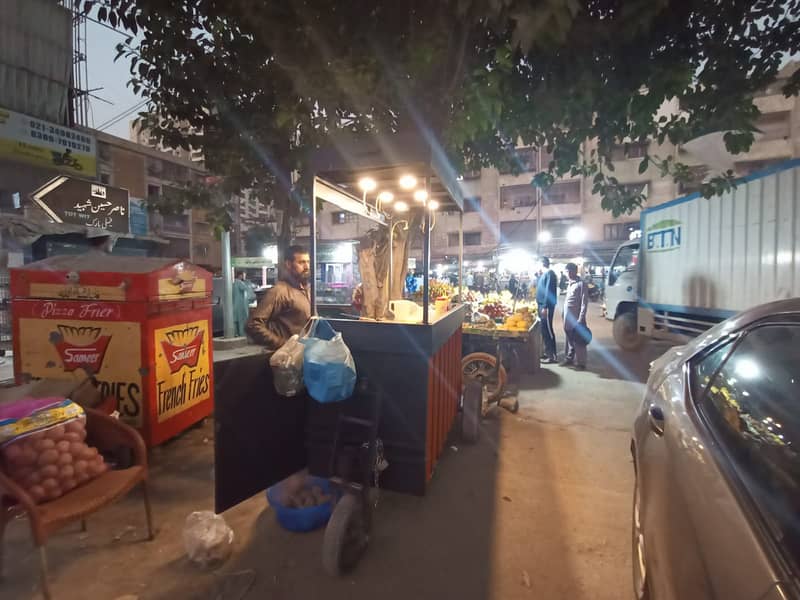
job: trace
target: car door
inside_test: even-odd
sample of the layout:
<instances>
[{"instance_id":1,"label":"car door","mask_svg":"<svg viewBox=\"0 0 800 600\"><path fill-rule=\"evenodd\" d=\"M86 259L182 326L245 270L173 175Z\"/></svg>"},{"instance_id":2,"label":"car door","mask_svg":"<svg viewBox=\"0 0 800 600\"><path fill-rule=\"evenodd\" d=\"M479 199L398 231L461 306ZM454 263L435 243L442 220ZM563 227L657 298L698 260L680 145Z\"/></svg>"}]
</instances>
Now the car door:
<instances>
[{"instance_id":1,"label":"car door","mask_svg":"<svg viewBox=\"0 0 800 600\"><path fill-rule=\"evenodd\" d=\"M775 597L780 587L783 597L798 597L794 586L800 563L800 323L783 316L756 324L744 332L720 367L703 389L694 395L693 401L700 437L707 441L702 456L708 466L697 461L685 473L696 482L692 487L703 492L693 503L693 517L698 528L703 560L710 586L717 598L754 598ZM704 383L699 380L694 388L700 388Z\"/></svg>"},{"instance_id":2,"label":"car door","mask_svg":"<svg viewBox=\"0 0 800 600\"><path fill-rule=\"evenodd\" d=\"M712 598L736 600L756 600L775 597L777 580L790 580L786 569L777 569L776 553L769 550L762 531L754 525L758 520L740 489L739 477L729 454L737 439L725 433L724 423L734 423L734 407L748 406L749 411L765 410L775 415L772 404L780 397L788 407L794 404L792 391L765 382L772 381L800 381L799 365L800 337L795 341L793 325L774 324L768 329L757 328L704 350L681 368L671 368L662 379L650 385L645 409L637 422L638 483L641 495L640 516L644 532L649 590L653 599ZM753 485L753 475L745 473L744 480ZM750 380L744 379L741 373L752 376ZM781 427L790 421L784 416ZM653 409L661 419L653 419ZM799 513L783 510L784 515Z\"/></svg>"}]
</instances>

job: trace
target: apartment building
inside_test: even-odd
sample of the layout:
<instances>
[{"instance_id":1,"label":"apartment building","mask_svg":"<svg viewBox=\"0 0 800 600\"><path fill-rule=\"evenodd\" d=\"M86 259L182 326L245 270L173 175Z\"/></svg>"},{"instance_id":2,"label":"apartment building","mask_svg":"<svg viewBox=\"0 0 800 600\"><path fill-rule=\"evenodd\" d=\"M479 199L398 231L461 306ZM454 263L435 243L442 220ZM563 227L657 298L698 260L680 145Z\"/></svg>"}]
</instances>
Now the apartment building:
<instances>
[{"instance_id":1,"label":"apartment building","mask_svg":"<svg viewBox=\"0 0 800 600\"><path fill-rule=\"evenodd\" d=\"M212 226L207 220L205 210L192 209L176 215L163 215L146 209L146 201L194 184L202 184L206 175L202 164L102 132L94 132L97 138L97 158L98 178L100 182L129 190L131 218L139 217L138 226L141 233L148 232L166 240L167 244L160 250L160 255L183 258L214 271L221 267L220 243L215 237Z\"/></svg>"}]
</instances>

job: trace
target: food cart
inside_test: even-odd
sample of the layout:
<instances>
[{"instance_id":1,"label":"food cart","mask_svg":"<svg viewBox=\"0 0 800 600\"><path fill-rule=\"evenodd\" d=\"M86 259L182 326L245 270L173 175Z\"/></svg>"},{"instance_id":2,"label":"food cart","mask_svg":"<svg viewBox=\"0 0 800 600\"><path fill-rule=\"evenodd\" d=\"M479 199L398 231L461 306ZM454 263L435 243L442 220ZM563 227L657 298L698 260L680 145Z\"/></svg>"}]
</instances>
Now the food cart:
<instances>
[{"instance_id":1,"label":"food cart","mask_svg":"<svg viewBox=\"0 0 800 600\"><path fill-rule=\"evenodd\" d=\"M213 381L211 335L211 274L194 265L174 259L116 256L93 253L77 256L54 256L11 271L11 283L15 379L19 385L31 379L76 379L81 370L94 378L102 395L115 401L121 418L139 430L148 446L156 445L174 436L211 413L213 402Z\"/></svg>"},{"instance_id":2,"label":"food cart","mask_svg":"<svg viewBox=\"0 0 800 600\"><path fill-rule=\"evenodd\" d=\"M215 507L219 513L307 466L312 475L333 477L335 449L344 410L373 416L371 439L379 438L387 466L380 474L380 488L420 495L425 494L459 410L462 393L462 325L467 307L442 301L431 304L430 287L431 234L437 209L461 213L463 202L456 178L429 143L419 136L393 135L348 143L339 139L334 147L319 152L314 160L313 197L310 224L310 251L313 273L318 272L318 203L326 203L370 221L392 248L395 228L402 222L419 222L423 232L423 296L419 317L400 319L384 310L398 296L379 295L381 310L372 319L338 309L323 315L316 278L312 278L311 293L312 311L326 317L334 329L341 333L354 358L358 377L371 393L356 393L344 403L318 404L303 393L289 398L276 394L267 355L261 352L215 363L216 398L215 411ZM397 275L380 274L377 286L392 287ZM339 542L348 537L349 527L339 530ZM340 499L332 518L333 525L343 503ZM393 273L393 260L390 256L388 273ZM363 186L366 179L375 185ZM326 539L333 528L329 524Z\"/></svg>"}]
</instances>

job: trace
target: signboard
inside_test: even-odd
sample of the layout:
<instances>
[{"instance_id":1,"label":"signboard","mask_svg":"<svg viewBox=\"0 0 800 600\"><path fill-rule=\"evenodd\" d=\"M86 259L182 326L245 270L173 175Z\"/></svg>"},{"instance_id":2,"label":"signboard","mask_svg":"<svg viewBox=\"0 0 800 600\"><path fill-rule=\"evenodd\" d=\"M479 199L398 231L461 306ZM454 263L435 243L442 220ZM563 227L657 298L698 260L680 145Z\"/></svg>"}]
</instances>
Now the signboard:
<instances>
[{"instance_id":1,"label":"signboard","mask_svg":"<svg viewBox=\"0 0 800 600\"><path fill-rule=\"evenodd\" d=\"M127 423L135 427L142 426L142 400L143 396L141 368L138 349L140 345L140 327L139 323L109 320L119 317L119 307L112 303L44 301L32 309L32 318L19 318L21 372L35 378L66 379L73 377L79 368L95 376L102 396L116 398L121 416Z\"/></svg>"},{"instance_id":2,"label":"signboard","mask_svg":"<svg viewBox=\"0 0 800 600\"><path fill-rule=\"evenodd\" d=\"M252 268L274 267L275 265L272 259L262 257L234 257L231 259L232 267L241 269Z\"/></svg>"},{"instance_id":3,"label":"signboard","mask_svg":"<svg viewBox=\"0 0 800 600\"><path fill-rule=\"evenodd\" d=\"M94 177L97 169L96 150L96 138L87 133L17 113L0 107L0 159L14 160L42 167L51 168L83 176Z\"/></svg>"},{"instance_id":4,"label":"signboard","mask_svg":"<svg viewBox=\"0 0 800 600\"><path fill-rule=\"evenodd\" d=\"M160 423L211 397L208 320L200 320L157 329L154 332L155 356L155 372L157 421Z\"/></svg>"},{"instance_id":5,"label":"signboard","mask_svg":"<svg viewBox=\"0 0 800 600\"><path fill-rule=\"evenodd\" d=\"M68 223L98 228L113 232L126 233L130 232L129 213L129 199L127 190L95 183L90 181L60 176L55 178L31 194L33 199L56 223Z\"/></svg>"},{"instance_id":6,"label":"signboard","mask_svg":"<svg viewBox=\"0 0 800 600\"><path fill-rule=\"evenodd\" d=\"M136 198L130 198L129 203L129 221L130 233L137 235L147 235L149 231L149 215L144 201Z\"/></svg>"}]
</instances>

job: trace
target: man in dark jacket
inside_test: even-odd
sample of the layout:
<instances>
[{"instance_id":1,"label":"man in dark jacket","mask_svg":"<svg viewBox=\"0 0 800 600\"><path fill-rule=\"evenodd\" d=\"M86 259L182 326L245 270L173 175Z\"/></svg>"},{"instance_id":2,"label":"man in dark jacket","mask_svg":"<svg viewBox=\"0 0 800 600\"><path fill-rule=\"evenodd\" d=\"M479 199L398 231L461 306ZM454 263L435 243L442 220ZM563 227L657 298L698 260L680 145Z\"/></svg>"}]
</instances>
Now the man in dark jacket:
<instances>
[{"instance_id":1,"label":"man in dark jacket","mask_svg":"<svg viewBox=\"0 0 800 600\"><path fill-rule=\"evenodd\" d=\"M538 280L536 290L536 298L539 315L541 322L541 331L544 349L544 362L549 364L557 362L556 342L553 327L553 319L557 304L557 275L550 267L549 257L543 257L541 261L544 270Z\"/></svg>"},{"instance_id":2,"label":"man in dark jacket","mask_svg":"<svg viewBox=\"0 0 800 600\"><path fill-rule=\"evenodd\" d=\"M301 246L292 246L287 249L284 259L284 270L280 279L265 295L252 314L247 326L247 331L256 343L264 345L270 350L277 350L294 334L299 334L311 316L311 309L309 296L308 283L311 276L309 253Z\"/></svg>"}]
</instances>

